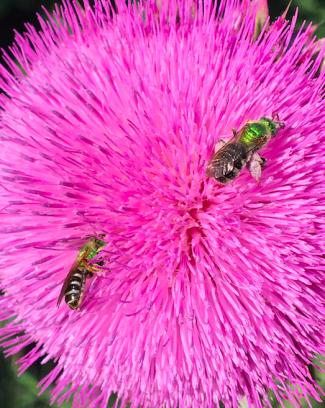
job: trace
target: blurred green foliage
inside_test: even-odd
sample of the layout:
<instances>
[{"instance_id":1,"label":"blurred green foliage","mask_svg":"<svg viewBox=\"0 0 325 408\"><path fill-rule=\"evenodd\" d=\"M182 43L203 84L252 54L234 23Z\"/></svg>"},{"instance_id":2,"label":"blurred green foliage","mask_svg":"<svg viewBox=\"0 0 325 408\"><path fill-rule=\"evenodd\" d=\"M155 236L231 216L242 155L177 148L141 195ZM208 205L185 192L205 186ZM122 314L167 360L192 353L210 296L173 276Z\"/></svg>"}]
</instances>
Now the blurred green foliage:
<instances>
[{"instance_id":1,"label":"blurred green foliage","mask_svg":"<svg viewBox=\"0 0 325 408\"><path fill-rule=\"evenodd\" d=\"M291 4L290 9L288 15L292 17L297 7L299 8L298 17L298 21L299 25L304 21L308 22L312 22L319 25L316 33L319 38L325 37L325 0L293 0ZM270 14L273 19L277 16L281 14L286 8L290 0L279 0L273 1L269 0L268 2L269 4Z\"/></svg>"},{"instance_id":2,"label":"blurred green foliage","mask_svg":"<svg viewBox=\"0 0 325 408\"><path fill-rule=\"evenodd\" d=\"M3 355L0 355L0 408L49 408L49 394L47 393L38 396L38 390L37 385L38 381L42 375L41 372L44 371L40 365L36 365L22 376L18 377L17 374L16 358L4 359ZM63 404L61 408L69 408L71 404ZM55 405L52 407L56 408L58 406Z\"/></svg>"},{"instance_id":3,"label":"blurred green foliage","mask_svg":"<svg viewBox=\"0 0 325 408\"><path fill-rule=\"evenodd\" d=\"M28 372L19 377L17 376L16 357L7 359L6 360L0 352L0 408L47 408L51 405L49 391L38 397L37 383L48 371L52 365L46 367L36 363ZM7 47L14 39L13 30L23 31L23 24L28 21L34 24L38 21L35 16L35 12L41 12L42 5L49 9L53 8L54 0L0 0L0 43L1 47ZM299 25L303 20L312 21L318 24L323 23L316 32L319 38L325 36L325 0L293 0L290 10L289 16L293 15L296 7L299 7ZM279 0L277 1L269 1L271 18L274 18L283 12L289 1ZM325 390L325 374L315 371L314 375L321 387ZM313 408L320 408L325 406L325 401L321 402L312 401ZM280 407L279 403L271 397L273 407ZM112 406L117 397L112 395L109 406ZM301 400L301 407L304 408L308 406L305 400ZM60 407L65 408L70 407L70 403L65 403ZM285 402L286 407L292 407L289 403Z\"/></svg>"},{"instance_id":4,"label":"blurred green foliage","mask_svg":"<svg viewBox=\"0 0 325 408\"><path fill-rule=\"evenodd\" d=\"M36 363L26 372L22 375L18 377L17 360L17 356L7 359L6 360L1 352L0 355L0 408L50 408L50 391L48 390L39 396L38 382L53 368L53 364L49 363L44 366ZM107 408L111 408L117 399L117 395L113 394L110 399ZM65 402L59 407L62 408L71 408L71 402ZM54 403L53 408L59 408L58 405ZM121 404L117 404L117 408L121 406Z\"/></svg>"}]
</instances>

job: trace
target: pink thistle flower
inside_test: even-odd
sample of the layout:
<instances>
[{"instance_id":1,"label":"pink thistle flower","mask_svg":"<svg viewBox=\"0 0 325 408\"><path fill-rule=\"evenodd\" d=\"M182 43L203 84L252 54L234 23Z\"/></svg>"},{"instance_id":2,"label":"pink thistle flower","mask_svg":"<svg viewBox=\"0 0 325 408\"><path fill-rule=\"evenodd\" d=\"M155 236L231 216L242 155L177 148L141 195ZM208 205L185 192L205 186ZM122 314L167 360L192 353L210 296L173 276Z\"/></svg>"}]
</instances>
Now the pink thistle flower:
<instances>
[{"instance_id":1,"label":"pink thistle flower","mask_svg":"<svg viewBox=\"0 0 325 408\"><path fill-rule=\"evenodd\" d=\"M222 400L226 407L236 407L245 395L250 406L259 407L268 404L267 392L271 389L278 398L288 398L298 407L300 397L309 394L317 398L317 389L306 368L317 353L324 353L324 222L324 151L325 131L324 71L318 72L325 52L323 47L316 58L300 53L312 48L310 33L302 28L293 39L296 18L269 23L254 41L257 6L246 12L247 1L220 1L216 10L211 3L184 1L161 1L158 8L153 2L128 8L120 1L115 15L107 2L97 0L93 9L86 0L83 8L68 0L41 24L41 33L28 25L26 35L18 35L11 55L0 69L1 103L0 140L0 284L4 294L0 301L2 320L11 319L1 331L2 345L10 356L33 342L36 346L19 361L21 373L42 356L44 362L53 359L58 365L41 383L41 391L54 382L53 399L60 402L74 394L74 407L105 407L110 394L115 391L122 400L146 407L212 407ZM231 128L240 128L249 120L271 115L276 111L286 127L262 151L268 161L259 184L246 171L225 187L205 177L206 166L219 139L231 137ZM90 235L104 234L107 245L102 253L105 261L102 272L89 281L80 311L70 310L66 304L56 305L61 286L80 249Z\"/></svg>"}]
</instances>

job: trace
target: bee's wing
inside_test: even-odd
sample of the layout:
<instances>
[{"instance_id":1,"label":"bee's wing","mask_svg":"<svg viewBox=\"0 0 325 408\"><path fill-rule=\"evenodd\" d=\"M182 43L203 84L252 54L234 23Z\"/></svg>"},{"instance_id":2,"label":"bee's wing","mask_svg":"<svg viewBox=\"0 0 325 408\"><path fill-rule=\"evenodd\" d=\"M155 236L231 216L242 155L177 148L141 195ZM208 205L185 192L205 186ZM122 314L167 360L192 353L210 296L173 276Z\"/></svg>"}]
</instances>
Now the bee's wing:
<instances>
[{"instance_id":1,"label":"bee's wing","mask_svg":"<svg viewBox=\"0 0 325 408\"><path fill-rule=\"evenodd\" d=\"M206 175L209 177L215 177L215 166L219 159L220 152L226 149L229 144L234 143L239 139L242 133L242 129L238 131L237 132L234 128L233 131L233 136L228 141L224 142L223 141L222 139L218 142L216 146L220 143L220 145L208 162L208 164L206 170ZM224 175L221 172L220 176Z\"/></svg>"},{"instance_id":2,"label":"bee's wing","mask_svg":"<svg viewBox=\"0 0 325 408\"><path fill-rule=\"evenodd\" d=\"M66 290L69 283L71 277L78 267L79 266L83 256L79 255L73 264L63 283L60 293L59 298L58 296L57 306L59 306L61 302Z\"/></svg>"},{"instance_id":3,"label":"bee's wing","mask_svg":"<svg viewBox=\"0 0 325 408\"><path fill-rule=\"evenodd\" d=\"M236 143L240 138L243 132L243 129L241 129L238 131L237 132L234 128L233 131L233 135L229 140L225 141L222 140L224 139L220 139L218 143L217 141L216 147L219 143L221 143L220 147L214 152L212 159L218 154L220 150L222 150L232 143Z\"/></svg>"}]
</instances>

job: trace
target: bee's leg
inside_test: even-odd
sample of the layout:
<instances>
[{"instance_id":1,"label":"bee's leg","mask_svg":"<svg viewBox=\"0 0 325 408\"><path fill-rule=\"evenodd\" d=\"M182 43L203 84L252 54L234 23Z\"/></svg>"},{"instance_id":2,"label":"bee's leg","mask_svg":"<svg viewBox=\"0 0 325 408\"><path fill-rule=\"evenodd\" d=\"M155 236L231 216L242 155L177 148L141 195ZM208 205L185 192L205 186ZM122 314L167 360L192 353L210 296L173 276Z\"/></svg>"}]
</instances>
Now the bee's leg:
<instances>
[{"instance_id":1,"label":"bee's leg","mask_svg":"<svg viewBox=\"0 0 325 408\"><path fill-rule=\"evenodd\" d=\"M91 274L92 275L96 273L100 270L100 266L99 268L98 264L91 264L93 265L89 265L88 264L87 269L88 274Z\"/></svg>"},{"instance_id":2,"label":"bee's leg","mask_svg":"<svg viewBox=\"0 0 325 408\"><path fill-rule=\"evenodd\" d=\"M216 153L218 151L227 143L222 139L220 140L216 143L214 152Z\"/></svg>"},{"instance_id":3,"label":"bee's leg","mask_svg":"<svg viewBox=\"0 0 325 408\"><path fill-rule=\"evenodd\" d=\"M232 128L233 137L236 137L238 133L236 129L234 128Z\"/></svg>"},{"instance_id":4,"label":"bee's leg","mask_svg":"<svg viewBox=\"0 0 325 408\"><path fill-rule=\"evenodd\" d=\"M281 121L280 122L279 114L275 112L273 112L272 115L272 120L276 122L278 128L281 129L285 127L285 123Z\"/></svg>"},{"instance_id":5,"label":"bee's leg","mask_svg":"<svg viewBox=\"0 0 325 408\"><path fill-rule=\"evenodd\" d=\"M105 261L103 259L99 259L99 261L95 263L90 265L89 263L87 266L87 271L89 276L92 276L100 271L102 266L104 265Z\"/></svg>"},{"instance_id":6,"label":"bee's leg","mask_svg":"<svg viewBox=\"0 0 325 408\"><path fill-rule=\"evenodd\" d=\"M279 114L276 112L272 112L272 120L279 121Z\"/></svg>"},{"instance_id":7,"label":"bee's leg","mask_svg":"<svg viewBox=\"0 0 325 408\"><path fill-rule=\"evenodd\" d=\"M266 160L259 155L258 153L254 153L248 162L247 166L251 174L257 182L259 180L261 176L263 167L265 166Z\"/></svg>"}]
</instances>

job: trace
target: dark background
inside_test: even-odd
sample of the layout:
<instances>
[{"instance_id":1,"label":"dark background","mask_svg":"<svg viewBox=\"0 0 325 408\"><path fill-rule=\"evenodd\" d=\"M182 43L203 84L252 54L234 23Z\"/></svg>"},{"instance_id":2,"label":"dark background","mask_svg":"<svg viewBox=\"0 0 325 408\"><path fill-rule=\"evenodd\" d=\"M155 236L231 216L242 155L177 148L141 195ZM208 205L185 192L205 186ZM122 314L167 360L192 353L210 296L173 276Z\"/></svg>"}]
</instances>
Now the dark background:
<instances>
[{"instance_id":1,"label":"dark background","mask_svg":"<svg viewBox=\"0 0 325 408\"><path fill-rule=\"evenodd\" d=\"M36 364L32 367L22 376L18 378L16 364L17 357L8 359L4 359L3 355L0 351L0 408L45 408L49 407L49 392L37 398L37 384L40 379L49 372L52 366L50 363L44 366ZM14 28L21 33L24 29L24 23L27 22L37 24L36 12L43 14L41 7L43 6L50 10L53 8L54 1L50 0L0 0L0 48L6 48L11 44L14 38ZM288 16L292 16L296 7L299 6L300 10L299 15L299 25L303 20L312 21L316 23L325 22L325 2L324 0L293 0ZM289 1L277 0L270 0L270 14L273 19L284 11ZM325 376L314 372L314 375L325 390ZM323 23L316 32L320 38L325 36L325 23ZM325 407L325 404L317 403L313 402L313 407ZM65 408L71 407L68 403L61 406ZM301 406L305 407L306 403L302 401ZM274 402L274 407L280 406ZM287 403L286 407L291 407Z\"/></svg>"},{"instance_id":2,"label":"dark background","mask_svg":"<svg viewBox=\"0 0 325 408\"><path fill-rule=\"evenodd\" d=\"M24 22L32 22L34 25L37 21L36 12L42 13L41 9L42 5L49 9L53 8L54 0L0 0L0 47L5 47L12 42L14 37L13 32L14 28L21 32L24 26ZM320 38L325 36L325 0L293 0L289 14L291 17L296 7L300 7L299 20L300 24L304 19L317 23L324 22L317 33ZM289 0L269 0L271 16L274 17L282 13L286 7Z\"/></svg>"}]
</instances>

